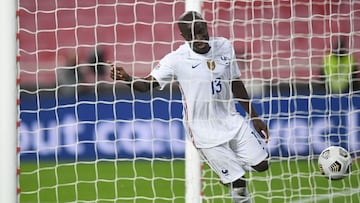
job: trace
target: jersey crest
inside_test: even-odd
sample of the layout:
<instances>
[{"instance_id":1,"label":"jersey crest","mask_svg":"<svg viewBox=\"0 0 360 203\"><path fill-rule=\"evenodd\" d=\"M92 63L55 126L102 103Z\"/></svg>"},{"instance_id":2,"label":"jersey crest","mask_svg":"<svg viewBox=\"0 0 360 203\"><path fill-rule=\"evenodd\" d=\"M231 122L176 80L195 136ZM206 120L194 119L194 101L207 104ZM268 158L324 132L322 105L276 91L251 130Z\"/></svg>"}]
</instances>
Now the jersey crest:
<instances>
[{"instance_id":1,"label":"jersey crest","mask_svg":"<svg viewBox=\"0 0 360 203\"><path fill-rule=\"evenodd\" d=\"M208 62L207 60L207 65L209 70L213 71L216 67L216 65L215 61L211 60L209 60Z\"/></svg>"}]
</instances>

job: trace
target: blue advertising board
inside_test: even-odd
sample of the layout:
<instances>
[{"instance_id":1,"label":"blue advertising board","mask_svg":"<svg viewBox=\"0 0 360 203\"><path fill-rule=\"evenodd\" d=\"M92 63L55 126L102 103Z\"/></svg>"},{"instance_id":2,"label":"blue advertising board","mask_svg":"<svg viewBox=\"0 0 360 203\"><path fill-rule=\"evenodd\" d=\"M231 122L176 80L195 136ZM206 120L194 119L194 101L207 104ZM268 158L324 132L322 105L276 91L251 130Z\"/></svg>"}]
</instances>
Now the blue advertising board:
<instances>
[{"instance_id":1,"label":"blue advertising board","mask_svg":"<svg viewBox=\"0 0 360 203\"><path fill-rule=\"evenodd\" d=\"M117 98L111 95L97 96L85 96L74 99L69 98L57 99L53 97L25 96L21 97L21 126L19 131L20 137L21 159L26 160L40 159L75 160L93 160L105 158L115 159L145 157L162 157L169 158L184 157L185 151L185 134L182 124L182 107L181 96L177 94L154 97L140 94L135 97L129 95ZM295 97L266 97L253 100L255 108L268 124L270 129L271 139L267 146L272 156L302 156L318 154L326 147L332 145L340 145L352 152L360 152L360 96L354 95L344 97L321 95L303 96L299 95ZM239 111L243 114L239 106Z\"/></svg>"}]
</instances>

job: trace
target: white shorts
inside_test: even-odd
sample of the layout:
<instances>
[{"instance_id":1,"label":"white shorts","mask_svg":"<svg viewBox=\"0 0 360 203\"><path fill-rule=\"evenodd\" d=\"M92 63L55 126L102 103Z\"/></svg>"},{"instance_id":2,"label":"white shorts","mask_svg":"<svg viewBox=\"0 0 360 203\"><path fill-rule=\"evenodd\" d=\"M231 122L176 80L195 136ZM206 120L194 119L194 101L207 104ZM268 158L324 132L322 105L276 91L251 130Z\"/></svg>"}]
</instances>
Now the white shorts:
<instances>
[{"instance_id":1,"label":"white shorts","mask_svg":"<svg viewBox=\"0 0 360 203\"><path fill-rule=\"evenodd\" d=\"M263 142L259 136L255 134L253 130L248 125L244 125L244 129L230 141L220 145L214 147L208 148L198 148L199 153L206 162L217 174L223 183L226 184L233 182L238 179L242 177L251 167L256 165L267 158L268 154L264 146Z\"/></svg>"}]
</instances>

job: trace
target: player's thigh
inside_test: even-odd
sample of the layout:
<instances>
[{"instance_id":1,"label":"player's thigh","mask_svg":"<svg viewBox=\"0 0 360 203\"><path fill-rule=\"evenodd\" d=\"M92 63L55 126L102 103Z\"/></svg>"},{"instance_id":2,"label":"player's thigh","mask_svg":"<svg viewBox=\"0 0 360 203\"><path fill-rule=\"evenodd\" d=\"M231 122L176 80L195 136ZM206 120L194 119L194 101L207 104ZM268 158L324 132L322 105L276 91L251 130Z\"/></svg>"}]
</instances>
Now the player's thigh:
<instances>
[{"instance_id":1,"label":"player's thigh","mask_svg":"<svg viewBox=\"0 0 360 203\"><path fill-rule=\"evenodd\" d=\"M240 161L245 164L251 166L255 166L268 157L268 153L263 142L262 141L259 136L258 137L252 129L252 128L248 127L243 131L241 135L234 137L236 138L230 141L230 145L231 149L233 149L237 156Z\"/></svg>"},{"instance_id":2,"label":"player's thigh","mask_svg":"<svg viewBox=\"0 0 360 203\"><path fill-rule=\"evenodd\" d=\"M218 175L222 182L226 184L234 181L241 177L245 174L245 170L244 170L235 153L230 148L228 144L224 144L215 147L203 149L199 149L199 151L201 155L204 160L215 172Z\"/></svg>"}]
</instances>

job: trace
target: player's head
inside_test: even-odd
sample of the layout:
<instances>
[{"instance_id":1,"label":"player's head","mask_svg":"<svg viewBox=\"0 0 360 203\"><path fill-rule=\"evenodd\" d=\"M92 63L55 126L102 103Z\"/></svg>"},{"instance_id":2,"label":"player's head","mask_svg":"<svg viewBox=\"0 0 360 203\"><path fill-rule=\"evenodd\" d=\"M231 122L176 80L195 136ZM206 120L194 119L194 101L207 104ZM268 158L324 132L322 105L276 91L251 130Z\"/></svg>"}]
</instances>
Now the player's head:
<instances>
[{"instance_id":1,"label":"player's head","mask_svg":"<svg viewBox=\"0 0 360 203\"><path fill-rule=\"evenodd\" d=\"M188 11L179 17L178 22L178 26L182 36L183 36L185 40L189 42L190 46L194 52L198 53L203 54L207 53L210 49L209 42L208 44L209 38L209 36L206 22L201 16L198 12L192 11Z\"/></svg>"}]
</instances>

